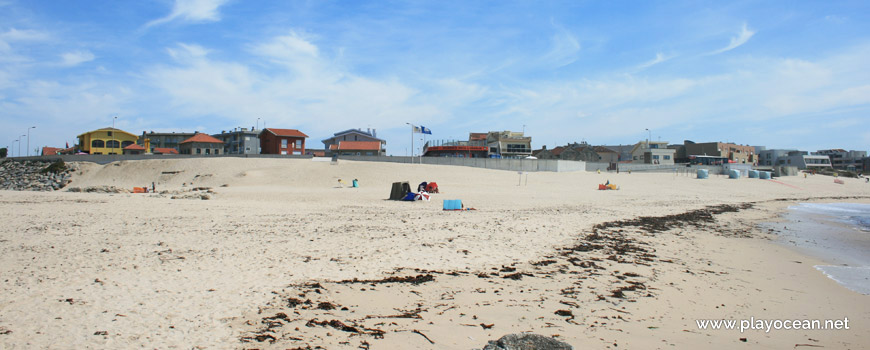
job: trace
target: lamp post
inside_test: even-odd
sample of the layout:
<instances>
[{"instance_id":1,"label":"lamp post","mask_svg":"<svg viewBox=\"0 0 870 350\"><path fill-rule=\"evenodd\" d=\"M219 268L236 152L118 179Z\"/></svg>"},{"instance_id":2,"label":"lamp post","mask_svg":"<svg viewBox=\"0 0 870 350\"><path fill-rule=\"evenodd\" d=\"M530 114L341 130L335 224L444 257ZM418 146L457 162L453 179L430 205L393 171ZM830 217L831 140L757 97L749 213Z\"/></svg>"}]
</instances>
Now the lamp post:
<instances>
[{"instance_id":1,"label":"lamp post","mask_svg":"<svg viewBox=\"0 0 870 350\"><path fill-rule=\"evenodd\" d=\"M113 119L112 130L113 128L112 135L112 150L109 152L114 152L115 144L115 121L118 117L119 116L114 116Z\"/></svg>"},{"instance_id":2,"label":"lamp post","mask_svg":"<svg viewBox=\"0 0 870 350\"><path fill-rule=\"evenodd\" d=\"M14 157L15 155L14 149L16 141L17 143L18 141L19 140L14 140L12 143L12 149L10 155L9 153L9 157Z\"/></svg>"},{"instance_id":3,"label":"lamp post","mask_svg":"<svg viewBox=\"0 0 870 350\"><path fill-rule=\"evenodd\" d=\"M261 118L258 117L257 120L255 130L258 130L259 126L259 122Z\"/></svg>"},{"instance_id":4,"label":"lamp post","mask_svg":"<svg viewBox=\"0 0 870 350\"><path fill-rule=\"evenodd\" d=\"M33 129L37 127L33 126L29 128L28 127L27 134L27 156L29 156L29 149L30 133L30 129Z\"/></svg>"},{"instance_id":5,"label":"lamp post","mask_svg":"<svg viewBox=\"0 0 870 350\"><path fill-rule=\"evenodd\" d=\"M414 130L414 126L411 124L406 122L407 125L411 126L411 162L413 165L413 158L415 154L414 143L414 134L413 136Z\"/></svg>"}]
</instances>

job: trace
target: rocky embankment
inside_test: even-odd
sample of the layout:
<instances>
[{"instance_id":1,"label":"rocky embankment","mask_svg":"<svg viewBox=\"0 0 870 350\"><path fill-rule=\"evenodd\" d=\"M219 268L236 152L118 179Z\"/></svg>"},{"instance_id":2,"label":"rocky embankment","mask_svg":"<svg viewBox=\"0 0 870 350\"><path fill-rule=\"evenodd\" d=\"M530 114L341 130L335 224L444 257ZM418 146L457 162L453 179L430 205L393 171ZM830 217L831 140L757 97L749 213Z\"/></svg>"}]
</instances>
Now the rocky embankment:
<instances>
[{"instance_id":1,"label":"rocky embankment","mask_svg":"<svg viewBox=\"0 0 870 350\"><path fill-rule=\"evenodd\" d=\"M0 190L37 191L52 191L61 189L71 182L71 173L76 170L74 165L66 164L61 161L55 162L29 161L21 162L6 160L0 161Z\"/></svg>"}]
</instances>

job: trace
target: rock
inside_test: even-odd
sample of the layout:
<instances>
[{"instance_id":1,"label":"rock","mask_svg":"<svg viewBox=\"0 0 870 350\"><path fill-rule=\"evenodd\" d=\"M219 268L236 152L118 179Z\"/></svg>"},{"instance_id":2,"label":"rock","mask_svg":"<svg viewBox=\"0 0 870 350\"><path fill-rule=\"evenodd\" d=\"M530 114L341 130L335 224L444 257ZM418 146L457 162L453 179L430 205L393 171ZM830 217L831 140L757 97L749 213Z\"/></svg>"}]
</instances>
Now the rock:
<instances>
[{"instance_id":1,"label":"rock","mask_svg":"<svg viewBox=\"0 0 870 350\"><path fill-rule=\"evenodd\" d=\"M553 338L531 333L518 333L516 334L508 334L497 340L490 340L483 350L573 350L572 346L566 343L557 340Z\"/></svg>"}]
</instances>

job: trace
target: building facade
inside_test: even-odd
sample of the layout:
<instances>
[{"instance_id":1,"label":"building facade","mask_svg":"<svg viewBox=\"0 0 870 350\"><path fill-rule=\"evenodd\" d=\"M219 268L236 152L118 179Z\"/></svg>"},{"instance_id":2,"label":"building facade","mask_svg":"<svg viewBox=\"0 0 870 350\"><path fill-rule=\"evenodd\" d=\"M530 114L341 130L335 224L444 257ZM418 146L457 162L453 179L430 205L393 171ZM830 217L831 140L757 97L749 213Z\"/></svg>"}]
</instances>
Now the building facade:
<instances>
[{"instance_id":1,"label":"building facade","mask_svg":"<svg viewBox=\"0 0 870 350\"><path fill-rule=\"evenodd\" d=\"M224 142L204 133L199 133L179 143L179 154L200 155L218 155L222 154L224 147Z\"/></svg>"},{"instance_id":2,"label":"building facade","mask_svg":"<svg viewBox=\"0 0 870 350\"><path fill-rule=\"evenodd\" d=\"M863 168L863 159L868 156L866 151L859 151L853 150L847 151L843 149L830 149L826 150L820 150L811 154L818 155L828 156L831 162L833 168L845 170L859 170Z\"/></svg>"},{"instance_id":3,"label":"building facade","mask_svg":"<svg viewBox=\"0 0 870 350\"><path fill-rule=\"evenodd\" d=\"M142 145L146 144L145 140L148 139L150 143L150 152L155 148L172 148L178 150L181 142L195 136L198 132L187 133L183 132L152 132L154 131L147 132L143 131L141 136L138 139L138 144Z\"/></svg>"},{"instance_id":4,"label":"building facade","mask_svg":"<svg viewBox=\"0 0 870 350\"><path fill-rule=\"evenodd\" d=\"M383 150L385 152L386 141L376 137L376 129L368 129L364 131L361 129L349 129L334 134L332 137L322 140L325 150L330 150L333 145L337 145L342 141L353 141L376 142L380 143L379 149Z\"/></svg>"},{"instance_id":5,"label":"building facade","mask_svg":"<svg viewBox=\"0 0 870 350\"><path fill-rule=\"evenodd\" d=\"M423 150L423 156L432 157L447 157L470 158L487 158L489 153L489 148L486 143L486 133L470 133L468 141L462 140L432 140L425 142Z\"/></svg>"},{"instance_id":6,"label":"building facade","mask_svg":"<svg viewBox=\"0 0 870 350\"><path fill-rule=\"evenodd\" d=\"M378 156L385 155L382 142L377 141L339 141L338 144L331 144L326 154L328 156L337 155Z\"/></svg>"},{"instance_id":7,"label":"building facade","mask_svg":"<svg viewBox=\"0 0 870 350\"><path fill-rule=\"evenodd\" d=\"M768 150L764 150L759 153L759 165L768 166L793 166L803 170L812 169L831 168L830 157L822 155L811 155L807 153L809 152L790 149L772 149Z\"/></svg>"},{"instance_id":8,"label":"building facade","mask_svg":"<svg viewBox=\"0 0 870 350\"><path fill-rule=\"evenodd\" d=\"M668 148L668 141L640 141L632 148L631 155L631 163L642 164L651 164L674 165L674 155L676 151L675 149Z\"/></svg>"},{"instance_id":9,"label":"building facade","mask_svg":"<svg viewBox=\"0 0 870 350\"><path fill-rule=\"evenodd\" d=\"M122 154L123 148L136 143L138 137L131 133L119 129L111 128L103 128L97 130L91 131L78 135L78 147L80 152L91 154Z\"/></svg>"},{"instance_id":10,"label":"building facade","mask_svg":"<svg viewBox=\"0 0 870 350\"><path fill-rule=\"evenodd\" d=\"M755 146L741 145L732 143L716 142L697 143L686 140L684 144L686 158L693 156L702 156L721 157L726 159L730 162L745 164L754 164L758 162ZM682 152L679 149L676 154L678 155L677 160L681 161Z\"/></svg>"},{"instance_id":11,"label":"building facade","mask_svg":"<svg viewBox=\"0 0 870 350\"><path fill-rule=\"evenodd\" d=\"M212 135L215 138L224 142L224 154L261 154L259 135L259 131L254 130L250 130L247 128L236 128L228 131L221 131L221 133Z\"/></svg>"},{"instance_id":12,"label":"building facade","mask_svg":"<svg viewBox=\"0 0 870 350\"><path fill-rule=\"evenodd\" d=\"M288 129L266 128L260 132L259 136L260 140L261 154L300 155L305 154L305 139L309 136L295 129Z\"/></svg>"},{"instance_id":13,"label":"building facade","mask_svg":"<svg viewBox=\"0 0 870 350\"><path fill-rule=\"evenodd\" d=\"M486 142L488 149L488 156L496 158L524 158L532 155L531 142L531 137L525 136L523 132L501 131L491 131L487 133Z\"/></svg>"}]
</instances>

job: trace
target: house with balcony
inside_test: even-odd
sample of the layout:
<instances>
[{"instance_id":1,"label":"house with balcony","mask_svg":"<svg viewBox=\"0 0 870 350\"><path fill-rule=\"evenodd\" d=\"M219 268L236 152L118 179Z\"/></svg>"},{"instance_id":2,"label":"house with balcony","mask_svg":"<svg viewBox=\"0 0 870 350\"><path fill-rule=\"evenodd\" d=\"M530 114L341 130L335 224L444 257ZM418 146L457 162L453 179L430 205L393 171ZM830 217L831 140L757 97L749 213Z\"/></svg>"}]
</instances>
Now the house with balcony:
<instances>
[{"instance_id":1,"label":"house with balcony","mask_svg":"<svg viewBox=\"0 0 870 350\"><path fill-rule=\"evenodd\" d=\"M231 130L222 130L221 133L210 135L213 137L224 142L224 154L260 154L260 148L259 131L251 129L238 127Z\"/></svg>"},{"instance_id":2,"label":"house with balcony","mask_svg":"<svg viewBox=\"0 0 870 350\"><path fill-rule=\"evenodd\" d=\"M648 141L641 141L634 145L631 151L631 163L637 164L674 165L674 157L676 150L668 147L668 141Z\"/></svg>"},{"instance_id":3,"label":"house with balcony","mask_svg":"<svg viewBox=\"0 0 870 350\"><path fill-rule=\"evenodd\" d=\"M844 149L829 149L825 150L820 150L811 154L814 155L819 155L828 156L831 162L831 166L836 169L849 170L855 171L863 169L863 158L867 157L867 152L854 150L847 151Z\"/></svg>"},{"instance_id":4,"label":"house with balcony","mask_svg":"<svg viewBox=\"0 0 870 350\"><path fill-rule=\"evenodd\" d=\"M141 136L138 137L138 144L144 146L147 144L149 149L146 153L152 152L156 148L171 148L176 150L180 150L179 147L182 141L186 140L198 134L198 131L190 132L156 132L152 131L148 132L143 131Z\"/></svg>"},{"instance_id":5,"label":"house with balcony","mask_svg":"<svg viewBox=\"0 0 870 350\"><path fill-rule=\"evenodd\" d=\"M524 158L532 155L531 142L531 137L525 136L523 132L501 131L489 131L486 137L486 146L488 149L488 157L495 158Z\"/></svg>"},{"instance_id":6,"label":"house with balcony","mask_svg":"<svg viewBox=\"0 0 870 350\"><path fill-rule=\"evenodd\" d=\"M802 170L808 170L826 168L831 168L831 162L829 157L825 155L810 155L808 152L791 149L770 149L759 152L759 165L766 166L792 166L797 167Z\"/></svg>"}]
</instances>

